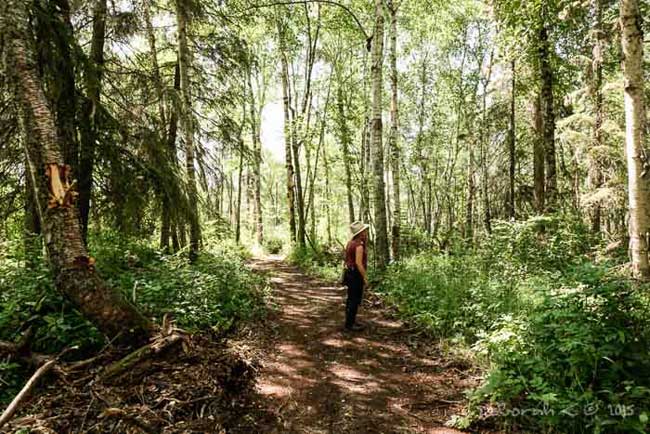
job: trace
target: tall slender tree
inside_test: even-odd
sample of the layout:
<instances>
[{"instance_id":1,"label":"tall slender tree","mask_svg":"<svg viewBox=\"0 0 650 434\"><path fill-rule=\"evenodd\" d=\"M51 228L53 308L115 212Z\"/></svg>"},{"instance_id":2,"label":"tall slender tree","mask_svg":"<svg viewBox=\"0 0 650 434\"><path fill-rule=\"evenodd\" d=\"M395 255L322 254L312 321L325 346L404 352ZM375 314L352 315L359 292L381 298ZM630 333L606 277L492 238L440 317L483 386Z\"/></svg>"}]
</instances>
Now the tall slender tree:
<instances>
[{"instance_id":1,"label":"tall slender tree","mask_svg":"<svg viewBox=\"0 0 650 434\"><path fill-rule=\"evenodd\" d=\"M554 100L554 83L555 75L553 70L551 57L553 52L553 46L549 36L548 13L548 6L542 1L540 23L538 33L538 57L540 71L541 85L541 98L543 114L543 135L545 166L545 198L546 210L551 211L556 210L558 197L555 137L555 130L556 126Z\"/></svg>"},{"instance_id":2,"label":"tall slender tree","mask_svg":"<svg viewBox=\"0 0 650 434\"><path fill-rule=\"evenodd\" d=\"M282 18L278 17L276 22L278 35L280 63L281 68L280 73L282 86L284 125L285 155L285 160L287 195L287 201L289 213L289 225L290 239L295 243L297 239L297 235L295 202L295 186L294 179L295 175L293 161L292 133L291 104L291 95L289 85L289 69L287 56L286 37L285 33L286 31L285 25L281 22Z\"/></svg>"},{"instance_id":3,"label":"tall slender tree","mask_svg":"<svg viewBox=\"0 0 650 434\"><path fill-rule=\"evenodd\" d=\"M638 0L620 0L620 22L623 59L625 118L626 126L626 151L628 171L630 253L632 260L632 266L634 275L639 278L646 279L650 278L650 267L648 255L650 227L650 176L648 172L650 165L645 145L646 114L644 100L643 49L643 31L641 25L642 19Z\"/></svg>"},{"instance_id":4,"label":"tall slender tree","mask_svg":"<svg viewBox=\"0 0 650 434\"><path fill-rule=\"evenodd\" d=\"M389 140L391 153L391 170L392 176L393 198L392 239L392 253L394 261L399 259L401 210L400 174L401 160L401 155L399 141L399 118L398 95L397 45L397 20L398 6L394 0L388 0L388 7L390 14L390 70L391 92L391 127Z\"/></svg>"},{"instance_id":5,"label":"tall slender tree","mask_svg":"<svg viewBox=\"0 0 650 434\"><path fill-rule=\"evenodd\" d=\"M107 0L95 0L93 4L93 22L90 54L85 73L86 99L82 106L81 143L78 178L79 182L79 206L82 234L84 241L87 236L93 182L93 178L96 150L96 144L99 138L98 131L100 127L101 111L100 101L104 64L104 50L106 34L107 6Z\"/></svg>"},{"instance_id":6,"label":"tall slender tree","mask_svg":"<svg viewBox=\"0 0 650 434\"><path fill-rule=\"evenodd\" d=\"M186 163L186 170L188 181L189 218L190 234L189 256L191 261L195 261L198 256L200 240L200 228L198 210L198 194L196 178L194 132L195 134L192 97L191 92L190 72L191 66L191 54L189 48L187 30L190 19L188 0L175 0L178 31L178 60L180 77L181 105L181 122L184 134Z\"/></svg>"},{"instance_id":7,"label":"tall slender tree","mask_svg":"<svg viewBox=\"0 0 650 434\"><path fill-rule=\"evenodd\" d=\"M603 53L605 45L605 31L603 27L602 18L603 0L593 0L593 5L594 21L592 31L592 39L593 43L592 52L592 66L590 87L590 91L594 107L595 117L593 131L593 146L590 153L589 164L589 183L592 189L596 190L603 186L603 174L597 156L603 146L603 92L602 88L603 84ZM602 206L599 200L594 205L590 215L592 231L599 234L601 228L601 222Z\"/></svg>"},{"instance_id":8,"label":"tall slender tree","mask_svg":"<svg viewBox=\"0 0 650 434\"><path fill-rule=\"evenodd\" d=\"M384 152L382 140L383 129L382 122L383 67L384 27L383 0L375 0L375 27L372 42L371 63L372 97L372 113L371 134L372 140L371 144L373 172L373 208L375 232L375 253L377 265L380 270L385 268L389 261L389 252L385 190Z\"/></svg>"}]
</instances>

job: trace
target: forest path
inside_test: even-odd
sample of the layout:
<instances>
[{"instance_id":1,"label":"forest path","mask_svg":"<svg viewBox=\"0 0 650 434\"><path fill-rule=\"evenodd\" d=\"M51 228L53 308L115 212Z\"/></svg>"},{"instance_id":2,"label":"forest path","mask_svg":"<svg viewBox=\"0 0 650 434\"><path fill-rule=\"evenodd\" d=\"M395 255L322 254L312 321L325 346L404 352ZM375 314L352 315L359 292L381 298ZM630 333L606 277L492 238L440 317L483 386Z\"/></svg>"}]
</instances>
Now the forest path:
<instances>
[{"instance_id":1,"label":"forest path","mask_svg":"<svg viewBox=\"0 0 650 434\"><path fill-rule=\"evenodd\" d=\"M366 330L354 334L342 332L346 290L339 285L307 276L297 268L287 264L279 257L271 256L250 261L251 268L268 276L273 288L272 301L277 307L263 330L262 356L263 362L257 385L258 391L273 412L279 417L280 425L263 432L300 433L364 433L419 433L456 434L461 432L444 427L444 422L462 409L463 390L474 383L468 371L432 354L432 346L417 342L417 338L405 331L402 323L390 318L377 304L366 300L360 309L359 320L368 326Z\"/></svg>"}]
</instances>

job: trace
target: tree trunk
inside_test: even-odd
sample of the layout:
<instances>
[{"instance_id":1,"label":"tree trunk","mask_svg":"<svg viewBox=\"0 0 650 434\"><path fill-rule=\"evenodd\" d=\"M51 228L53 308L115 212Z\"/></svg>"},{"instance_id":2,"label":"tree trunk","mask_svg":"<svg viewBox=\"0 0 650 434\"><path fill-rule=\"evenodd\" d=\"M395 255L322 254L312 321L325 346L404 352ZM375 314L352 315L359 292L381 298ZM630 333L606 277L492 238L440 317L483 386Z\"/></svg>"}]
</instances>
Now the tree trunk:
<instances>
[{"instance_id":1,"label":"tree trunk","mask_svg":"<svg viewBox=\"0 0 650 434\"><path fill-rule=\"evenodd\" d=\"M154 88L158 102L158 107L160 119L160 131L164 131L166 124L165 98L163 81L161 77L157 54L156 40L151 18L150 4L153 0L142 0L143 10L143 15L150 52L150 59L152 63L152 73Z\"/></svg>"},{"instance_id":2,"label":"tree trunk","mask_svg":"<svg viewBox=\"0 0 650 434\"><path fill-rule=\"evenodd\" d=\"M29 16L25 2L18 0L8 0L3 6L0 25L7 33L7 60L13 64L7 66L7 71L15 71L16 92L24 110L33 121L33 129L30 133L38 137L38 149L35 142L25 142L29 166L36 198L40 197L40 191L46 191L49 198L47 204L39 204L42 217L42 228L49 260L57 289L69 299L82 313L110 338L117 338L124 343L132 343L146 339L151 331L151 323L123 298L120 292L107 287L95 270L94 259L89 257L82 236L78 210L74 203L75 196L74 185L70 183L69 168L64 162L62 146L58 137L53 115L48 105L32 60L33 54L29 52L28 28Z\"/></svg>"},{"instance_id":3,"label":"tree trunk","mask_svg":"<svg viewBox=\"0 0 650 434\"><path fill-rule=\"evenodd\" d=\"M628 169L630 253L632 259L633 273L635 277L645 279L650 278L650 266L648 260L648 238L650 230L650 180L647 173L649 165L648 158L645 149L645 138L646 116L644 102L643 45L643 32L641 26L642 20L638 0L620 0L620 22L623 56L623 68L625 95L626 143L626 153Z\"/></svg>"},{"instance_id":4,"label":"tree trunk","mask_svg":"<svg viewBox=\"0 0 650 434\"><path fill-rule=\"evenodd\" d=\"M347 204L348 206L348 219L350 224L355 221L354 202L353 198L352 175L351 135L347 123L343 95L343 91L340 76L337 91L337 115L339 137L343 158L345 178Z\"/></svg>"},{"instance_id":5,"label":"tree trunk","mask_svg":"<svg viewBox=\"0 0 650 434\"><path fill-rule=\"evenodd\" d=\"M253 147L253 164L252 177L254 201L253 212L256 240L258 245L262 245L263 241L263 221L261 195L261 145L260 132L258 126L258 113L253 85L252 84L250 67L248 70L248 85L250 97L249 108L251 120L251 136Z\"/></svg>"},{"instance_id":6,"label":"tree trunk","mask_svg":"<svg viewBox=\"0 0 650 434\"><path fill-rule=\"evenodd\" d=\"M332 223L331 214L331 194L330 179L329 162L327 152L327 146L323 146L322 151L323 157L323 161L325 180L325 200L326 220L326 224L328 244L331 246L333 240L331 227Z\"/></svg>"},{"instance_id":7,"label":"tree trunk","mask_svg":"<svg viewBox=\"0 0 650 434\"><path fill-rule=\"evenodd\" d=\"M165 103L164 86L160 73L157 52L156 39L152 23L150 6L151 0L142 0L143 15L150 52L149 54L152 65L151 71L153 80L154 88L158 102L159 121L157 131L159 131L161 136L159 141L162 145L164 155L169 154L168 139L165 133L167 127ZM161 229L160 248L165 252L169 252L169 245L171 221L171 202L169 195L163 185L159 193L161 200Z\"/></svg>"},{"instance_id":8,"label":"tree trunk","mask_svg":"<svg viewBox=\"0 0 650 434\"><path fill-rule=\"evenodd\" d=\"M390 134L391 164L393 186L393 207L392 230L392 253L394 261L399 259L401 210L400 185L400 170L401 154L399 144L399 122L398 99L398 82L397 59L397 7L392 0L389 2L390 18L390 50L391 82L391 127Z\"/></svg>"},{"instance_id":9,"label":"tree trunk","mask_svg":"<svg viewBox=\"0 0 650 434\"><path fill-rule=\"evenodd\" d=\"M468 143L468 154L467 181L468 193L466 205L466 218L465 237L468 242L472 244L474 235L473 225L474 203L476 194L476 190L474 160L474 143Z\"/></svg>"},{"instance_id":10,"label":"tree trunk","mask_svg":"<svg viewBox=\"0 0 650 434\"><path fill-rule=\"evenodd\" d=\"M539 55L541 82L541 94L544 117L543 128L543 134L545 158L546 165L545 172L545 191L546 211L554 212L558 206L557 199L557 180L556 161L555 138L555 121L553 88L554 76L554 72L551 65L551 42L549 41L548 28L544 22L539 31ZM541 14L545 17L545 11Z\"/></svg>"},{"instance_id":11,"label":"tree trunk","mask_svg":"<svg viewBox=\"0 0 650 434\"><path fill-rule=\"evenodd\" d=\"M24 210L24 240L26 267L33 267L40 255L42 248L37 236L41 234L41 221L42 219L41 210L37 204L47 202L47 196L35 197L36 187L34 183L39 181L39 179L34 180L29 168L29 157L26 153L25 162L25 188L24 195L25 199ZM24 150L32 149L36 160L41 161L39 150L38 137L33 134L34 128L32 116L19 103L18 112L21 139Z\"/></svg>"},{"instance_id":12,"label":"tree trunk","mask_svg":"<svg viewBox=\"0 0 650 434\"><path fill-rule=\"evenodd\" d=\"M165 194L163 197L163 203L161 227L161 248L164 252L169 250L169 239L171 234L173 252L177 252L180 248L177 223L174 221L178 219L178 214L172 212L172 203L170 198ZM178 168L176 141L178 130L178 108L172 103L167 113L172 112L169 116L169 125L166 136L166 147L165 151L171 168ZM179 63L177 62L174 69L174 91L177 95L180 90L180 72Z\"/></svg>"},{"instance_id":13,"label":"tree trunk","mask_svg":"<svg viewBox=\"0 0 650 434\"><path fill-rule=\"evenodd\" d=\"M484 225L485 229L488 234L492 232L491 220L492 220L489 192L489 174L487 158L487 140L490 134L487 112L487 98L488 90L491 79L494 55L493 49L490 53L489 62L487 73L483 82L482 105L482 112L481 135L480 141L481 147L482 184L482 188L484 221Z\"/></svg>"},{"instance_id":14,"label":"tree trunk","mask_svg":"<svg viewBox=\"0 0 650 434\"><path fill-rule=\"evenodd\" d=\"M279 18L277 24L281 65L281 74L283 101L284 117L285 160L285 166L287 174L287 201L289 213L289 223L290 237L291 241L295 243L297 239L295 200L294 172L292 152L292 141L290 109L291 105L289 85L289 76L284 29Z\"/></svg>"},{"instance_id":15,"label":"tree trunk","mask_svg":"<svg viewBox=\"0 0 650 434\"><path fill-rule=\"evenodd\" d=\"M238 173L237 196L235 215L236 220L235 223L235 241L239 244L241 237L241 213L242 191L242 184L244 165L244 148L243 141L240 136L240 150L239 148L240 153Z\"/></svg>"},{"instance_id":16,"label":"tree trunk","mask_svg":"<svg viewBox=\"0 0 650 434\"><path fill-rule=\"evenodd\" d=\"M181 122L184 134L186 159L186 170L188 178L188 186L190 237L189 259L193 263L198 257L200 238L200 230L198 210L198 195L196 179L195 166L194 123L192 109L191 86L189 75L189 71L191 67L191 62L187 36L187 29L189 18L186 0L176 0L176 10L178 30L178 39L180 84L181 98Z\"/></svg>"},{"instance_id":17,"label":"tree trunk","mask_svg":"<svg viewBox=\"0 0 650 434\"><path fill-rule=\"evenodd\" d=\"M81 146L78 177L79 183L79 201L78 205L80 214L82 236L85 241L87 236L94 167L96 142L98 138L98 132L100 120L100 102L101 88L104 64L104 51L106 27L107 0L95 0L93 7L93 26L90 56L88 60L86 71L86 86L87 98L82 108Z\"/></svg>"},{"instance_id":18,"label":"tree trunk","mask_svg":"<svg viewBox=\"0 0 650 434\"><path fill-rule=\"evenodd\" d=\"M516 220L515 189L516 154L516 113L515 109L516 99L516 67L515 60L511 60L511 84L510 107L509 143L508 144L509 166L509 185L508 208L507 210L509 219Z\"/></svg>"},{"instance_id":19,"label":"tree trunk","mask_svg":"<svg viewBox=\"0 0 650 434\"><path fill-rule=\"evenodd\" d=\"M384 173L384 153L382 141L382 84L384 29L383 4L382 0L375 0L375 30L372 42L371 68L372 84L372 148L373 176L373 200L375 235L375 255L378 269L383 270L389 262L389 248L388 241Z\"/></svg>"},{"instance_id":20,"label":"tree trunk","mask_svg":"<svg viewBox=\"0 0 650 434\"><path fill-rule=\"evenodd\" d=\"M79 167L79 147L77 129L77 98L75 76L75 64L72 54L70 41L74 40L70 14L70 6L68 0L55 0L45 3L38 3L38 7L42 5L44 17L36 13L40 19L36 20L36 33L38 52L39 68L41 69L47 97L56 114L55 119L58 133L63 141L63 151L66 164L70 165L74 173L78 173Z\"/></svg>"},{"instance_id":21,"label":"tree trunk","mask_svg":"<svg viewBox=\"0 0 650 434\"><path fill-rule=\"evenodd\" d=\"M603 94L602 90L603 78L603 72L602 68L605 39L604 31L602 23L602 0L593 0L595 22L592 30L593 38L593 48L591 94L594 106L595 118L593 133L593 148L589 155L589 183L590 187L594 192L603 186L603 174L597 157L603 145L602 129L603 121ZM593 233L600 233L601 227L601 204L598 200L593 206L590 214L591 226Z\"/></svg>"},{"instance_id":22,"label":"tree trunk","mask_svg":"<svg viewBox=\"0 0 650 434\"><path fill-rule=\"evenodd\" d=\"M544 158L545 152L543 138L543 126L544 122L542 117L540 97L538 95L533 102L532 107L533 127L535 132L534 147L534 194L536 211L540 214L543 214L545 210L545 173Z\"/></svg>"}]
</instances>

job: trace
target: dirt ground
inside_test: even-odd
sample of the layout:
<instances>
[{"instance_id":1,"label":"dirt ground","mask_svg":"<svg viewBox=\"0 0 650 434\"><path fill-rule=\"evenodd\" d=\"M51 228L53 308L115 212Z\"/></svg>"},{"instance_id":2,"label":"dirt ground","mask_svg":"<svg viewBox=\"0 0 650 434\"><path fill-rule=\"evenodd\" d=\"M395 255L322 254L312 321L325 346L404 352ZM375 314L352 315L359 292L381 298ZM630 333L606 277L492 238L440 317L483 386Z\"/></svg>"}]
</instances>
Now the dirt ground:
<instances>
[{"instance_id":1,"label":"dirt ground","mask_svg":"<svg viewBox=\"0 0 650 434\"><path fill-rule=\"evenodd\" d=\"M463 391L476 384L477 376L461 363L453 363L436 354L435 345L419 340L375 301L370 291L360 311L358 320L367 326L365 331L353 333L343 331L346 289L337 284L308 277L297 268L287 265L277 256L251 261L253 270L267 274L273 286L273 300L277 308L263 330L261 338L262 366L257 374L257 390L278 419L275 427L257 426L259 432L296 433L416 433L449 434L462 432L445 427L445 422L453 415L462 412L464 403Z\"/></svg>"}]
</instances>

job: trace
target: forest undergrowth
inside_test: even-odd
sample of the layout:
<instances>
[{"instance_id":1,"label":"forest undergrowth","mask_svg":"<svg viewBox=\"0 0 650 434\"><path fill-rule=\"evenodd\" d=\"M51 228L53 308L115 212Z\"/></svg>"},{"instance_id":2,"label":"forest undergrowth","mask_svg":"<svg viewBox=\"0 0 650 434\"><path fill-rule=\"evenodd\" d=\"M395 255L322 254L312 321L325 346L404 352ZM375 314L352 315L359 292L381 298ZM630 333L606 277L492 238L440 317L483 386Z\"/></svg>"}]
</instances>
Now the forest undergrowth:
<instances>
[{"instance_id":1,"label":"forest undergrowth","mask_svg":"<svg viewBox=\"0 0 650 434\"><path fill-rule=\"evenodd\" d=\"M218 338L230 332L243 322L264 316L266 283L263 278L251 272L244 264L249 255L245 249L229 241L206 241L203 252L197 263L189 265L185 250L174 254L164 254L147 242L123 237L111 231L93 235L89 244L92 255L98 259L98 272L112 285L120 290L156 324L161 324L164 316L176 326L190 333ZM52 278L42 258L26 260L24 243L16 238L2 243L0 257L0 341L19 343L29 334L30 351L40 354L56 354L67 348L76 348L67 358L77 360L92 356L108 346L108 340L55 290ZM4 405L12 399L32 372L32 368L11 358L0 360L0 404Z\"/></svg>"},{"instance_id":2,"label":"forest undergrowth","mask_svg":"<svg viewBox=\"0 0 650 434\"><path fill-rule=\"evenodd\" d=\"M380 276L373 276L377 284L371 289L394 308L397 315L446 347L472 354L474 363L486 372L481 388L466 391L470 403L466 416L455 416L451 423L461 429L496 423L505 430L545 432L647 432L650 413L650 307L649 286L629 279L625 248L606 249L602 241L592 236L583 222L570 216L559 215L532 218L521 222L498 222L489 236L470 247L461 239L448 250L432 249L415 253L392 265ZM300 250L292 252L290 259L308 271L322 276L333 277L339 273L341 257L324 247L322 251Z\"/></svg>"}]
</instances>

